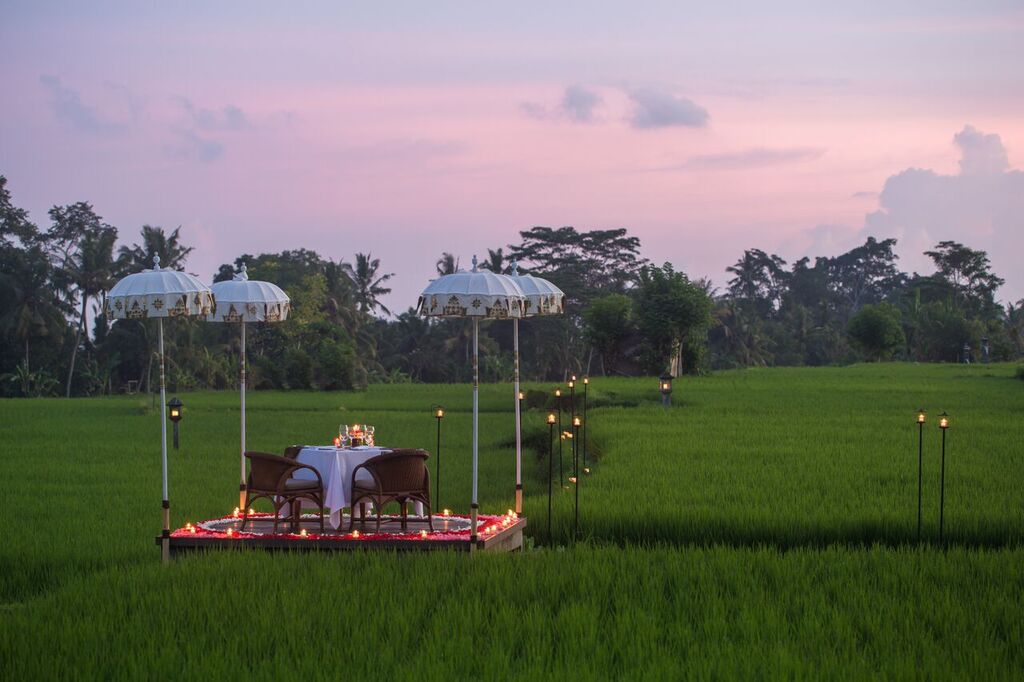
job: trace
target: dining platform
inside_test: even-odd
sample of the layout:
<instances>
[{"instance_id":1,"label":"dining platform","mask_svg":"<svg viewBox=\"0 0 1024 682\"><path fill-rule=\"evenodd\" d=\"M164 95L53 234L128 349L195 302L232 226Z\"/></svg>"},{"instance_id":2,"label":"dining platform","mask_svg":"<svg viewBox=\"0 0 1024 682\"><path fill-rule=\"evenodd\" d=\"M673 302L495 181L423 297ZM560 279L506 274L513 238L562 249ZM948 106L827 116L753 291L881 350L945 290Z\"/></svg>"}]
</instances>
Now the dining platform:
<instances>
[{"instance_id":1,"label":"dining platform","mask_svg":"<svg viewBox=\"0 0 1024 682\"><path fill-rule=\"evenodd\" d=\"M274 514L258 512L250 515L243 531L241 513L195 523L188 523L170 534L169 547L171 556L197 551L242 548L306 551L356 551L374 549L402 551L429 551L433 550L466 552L473 551L508 552L522 549L526 520L511 512L501 515L478 515L476 543L471 540L470 517L461 515L443 514L433 516L431 529L427 517L409 516L403 529L398 515L385 515L380 533L375 531L375 520L357 521L349 531L350 515L344 514L339 529L328 526L321 532L318 514L303 514L300 521L274 531ZM157 536L157 545L165 538Z\"/></svg>"}]
</instances>

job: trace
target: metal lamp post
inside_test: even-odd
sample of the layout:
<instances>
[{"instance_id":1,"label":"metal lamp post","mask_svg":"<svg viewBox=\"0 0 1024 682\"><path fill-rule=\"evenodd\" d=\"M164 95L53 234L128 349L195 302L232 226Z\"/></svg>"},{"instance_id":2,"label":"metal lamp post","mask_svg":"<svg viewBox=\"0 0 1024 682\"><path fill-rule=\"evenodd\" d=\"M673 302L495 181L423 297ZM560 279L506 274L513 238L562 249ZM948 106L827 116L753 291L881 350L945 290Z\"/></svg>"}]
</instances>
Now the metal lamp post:
<instances>
[{"instance_id":1,"label":"metal lamp post","mask_svg":"<svg viewBox=\"0 0 1024 682\"><path fill-rule=\"evenodd\" d=\"M564 487L564 474L562 450L562 443L564 436L561 417L562 413L562 393L560 388L556 388L554 392L556 398L557 410L557 420L559 436L559 473L560 487Z\"/></svg>"},{"instance_id":2,"label":"metal lamp post","mask_svg":"<svg viewBox=\"0 0 1024 682\"><path fill-rule=\"evenodd\" d=\"M583 461L583 472L585 475L591 473L587 467L587 440L586 436L587 414L587 397L589 381L589 377L585 376L582 379L584 388L583 399L583 413L582 411L583 424L582 431L583 435L582 439Z\"/></svg>"},{"instance_id":3,"label":"metal lamp post","mask_svg":"<svg viewBox=\"0 0 1024 682\"><path fill-rule=\"evenodd\" d=\"M556 423L556 415L552 412L547 415L547 423L549 427L548 454L549 467L548 476L548 502L547 529L549 542L551 541L552 507L553 469L553 447L552 442L554 427Z\"/></svg>"},{"instance_id":4,"label":"metal lamp post","mask_svg":"<svg viewBox=\"0 0 1024 682\"><path fill-rule=\"evenodd\" d=\"M923 451L923 429L926 419L926 413L924 409L919 409L916 421L919 428L919 455L918 490L917 538L920 543L922 520L922 473Z\"/></svg>"},{"instance_id":5,"label":"metal lamp post","mask_svg":"<svg viewBox=\"0 0 1024 682\"><path fill-rule=\"evenodd\" d=\"M659 377L659 387L662 397L662 403L663 407L667 408L671 406L672 381L674 377L670 373L666 372Z\"/></svg>"},{"instance_id":6,"label":"metal lamp post","mask_svg":"<svg viewBox=\"0 0 1024 682\"><path fill-rule=\"evenodd\" d=\"M946 442L946 432L949 427L949 415L944 411L939 417L938 424L942 434L941 457L940 492L940 511L939 540L941 545L944 538L944 488L945 466Z\"/></svg>"},{"instance_id":7,"label":"metal lamp post","mask_svg":"<svg viewBox=\"0 0 1024 682\"><path fill-rule=\"evenodd\" d=\"M176 451L179 447L179 422L181 421L183 413L182 412L183 403L175 396L167 403L168 413L168 417L173 425L173 446Z\"/></svg>"},{"instance_id":8,"label":"metal lamp post","mask_svg":"<svg viewBox=\"0 0 1024 682\"><path fill-rule=\"evenodd\" d=\"M436 431L436 456L437 456L435 468L435 496L432 507L440 509L440 497L439 493L440 487L440 472L441 450L441 423L445 415L444 407L436 404L433 408L437 426Z\"/></svg>"},{"instance_id":9,"label":"metal lamp post","mask_svg":"<svg viewBox=\"0 0 1024 682\"><path fill-rule=\"evenodd\" d=\"M574 537L579 537L579 492L581 485L579 467L579 433L581 425L581 420L579 416L573 417L573 442L574 464L575 501L574 508Z\"/></svg>"}]
</instances>

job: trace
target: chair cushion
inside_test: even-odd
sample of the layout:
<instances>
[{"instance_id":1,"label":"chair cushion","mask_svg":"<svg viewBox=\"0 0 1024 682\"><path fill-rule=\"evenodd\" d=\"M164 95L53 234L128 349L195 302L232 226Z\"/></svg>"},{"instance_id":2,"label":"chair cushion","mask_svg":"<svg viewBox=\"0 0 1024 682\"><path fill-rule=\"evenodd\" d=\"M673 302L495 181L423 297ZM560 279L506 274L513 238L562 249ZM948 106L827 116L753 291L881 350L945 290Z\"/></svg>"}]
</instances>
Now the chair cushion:
<instances>
[{"instance_id":1,"label":"chair cushion","mask_svg":"<svg viewBox=\"0 0 1024 682\"><path fill-rule=\"evenodd\" d=\"M293 491L304 490L312 490L320 488L318 481L301 479L289 478L285 483L285 489Z\"/></svg>"}]
</instances>

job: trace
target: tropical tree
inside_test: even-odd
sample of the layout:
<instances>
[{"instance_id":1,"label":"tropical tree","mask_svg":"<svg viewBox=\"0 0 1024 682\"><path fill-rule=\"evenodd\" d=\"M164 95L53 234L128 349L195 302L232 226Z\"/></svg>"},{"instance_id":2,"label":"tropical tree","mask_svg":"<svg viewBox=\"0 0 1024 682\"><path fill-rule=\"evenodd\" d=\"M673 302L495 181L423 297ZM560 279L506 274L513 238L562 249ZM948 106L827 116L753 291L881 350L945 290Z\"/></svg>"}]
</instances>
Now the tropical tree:
<instances>
[{"instance_id":1,"label":"tropical tree","mask_svg":"<svg viewBox=\"0 0 1024 682\"><path fill-rule=\"evenodd\" d=\"M607 375L607 366L614 366L616 359L620 356L623 345L633 332L632 315L632 300L623 294L614 293L594 300L584 312L583 317L586 325L585 332L588 340L598 355L601 362L602 374Z\"/></svg>"},{"instance_id":2,"label":"tropical tree","mask_svg":"<svg viewBox=\"0 0 1024 682\"><path fill-rule=\"evenodd\" d=\"M460 263L458 258L449 252L443 252L441 257L437 260L435 265L438 275L442 276L452 274L458 271Z\"/></svg>"},{"instance_id":3,"label":"tropical tree","mask_svg":"<svg viewBox=\"0 0 1024 682\"><path fill-rule=\"evenodd\" d=\"M390 314L389 309L379 301L379 297L391 293L391 288L382 286L395 275L394 273L378 274L381 260L372 258L372 254L356 253L354 266L346 263L342 266L354 285L355 289L355 297L360 313L369 314L379 308L386 314Z\"/></svg>"},{"instance_id":4,"label":"tropical tree","mask_svg":"<svg viewBox=\"0 0 1024 682\"><path fill-rule=\"evenodd\" d=\"M870 360L880 361L891 358L893 353L904 345L905 341L899 310L887 302L876 304L865 304L851 319L847 329L848 334Z\"/></svg>"},{"instance_id":5,"label":"tropical tree","mask_svg":"<svg viewBox=\"0 0 1024 682\"><path fill-rule=\"evenodd\" d=\"M637 294L637 324L643 343L643 359L646 370L657 374L668 367L675 374L697 371L706 340L712 305L711 300L704 288L690 281L684 273L675 271L670 263L666 263L660 267L648 266L641 270Z\"/></svg>"},{"instance_id":6,"label":"tropical tree","mask_svg":"<svg viewBox=\"0 0 1024 682\"><path fill-rule=\"evenodd\" d=\"M128 246L121 246L118 252L118 260L119 274L123 275L141 271L153 267L154 256L160 256L160 267L170 269L182 269L193 247L184 245L180 237L181 226L176 228L168 235L161 226L142 225L141 232L142 241Z\"/></svg>"},{"instance_id":7,"label":"tropical tree","mask_svg":"<svg viewBox=\"0 0 1024 682\"><path fill-rule=\"evenodd\" d=\"M506 274L509 269L506 265L506 257L503 248L493 249L487 248L488 254L487 258L480 266L495 273L502 274Z\"/></svg>"}]
</instances>

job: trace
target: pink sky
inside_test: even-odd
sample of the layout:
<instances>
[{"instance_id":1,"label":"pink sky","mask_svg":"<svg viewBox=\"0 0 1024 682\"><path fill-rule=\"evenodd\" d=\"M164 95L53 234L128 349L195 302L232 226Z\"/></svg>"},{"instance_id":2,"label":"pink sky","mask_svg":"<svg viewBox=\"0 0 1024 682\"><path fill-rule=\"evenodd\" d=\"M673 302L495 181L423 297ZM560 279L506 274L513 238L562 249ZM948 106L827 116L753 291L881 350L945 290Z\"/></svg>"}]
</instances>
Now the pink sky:
<instances>
[{"instance_id":1,"label":"pink sky","mask_svg":"<svg viewBox=\"0 0 1024 682\"><path fill-rule=\"evenodd\" d=\"M1024 244L1024 172L1024 59L1024 14L1011 3L918 3L824 11L816 3L730 4L696 10L671 3L604 5L517 4L515 14L459 3L389 3L388 9L247 3L141 9L132 4L7 4L0 14L0 83L6 95L0 126L0 167L17 202L44 226L48 206L86 199L130 241L143 223L183 227L184 239L197 247L188 268L206 278L238 254L306 247L336 259L371 250L395 276L388 306L400 311L413 304L442 250L469 257L516 240L518 231L536 225L629 229L643 240L645 256L725 284L724 268L754 246L794 259L804 255L833 255L860 243L867 234L899 237L903 269L928 270L920 251L945 238L989 250L996 271L1009 282L999 297L1013 301L1024 296L1018 256ZM982 172L960 172L964 154L984 159ZM911 167L934 171L902 182L885 183Z\"/></svg>"}]
</instances>

